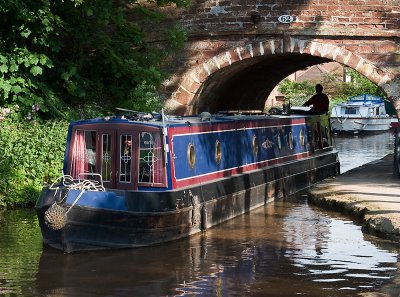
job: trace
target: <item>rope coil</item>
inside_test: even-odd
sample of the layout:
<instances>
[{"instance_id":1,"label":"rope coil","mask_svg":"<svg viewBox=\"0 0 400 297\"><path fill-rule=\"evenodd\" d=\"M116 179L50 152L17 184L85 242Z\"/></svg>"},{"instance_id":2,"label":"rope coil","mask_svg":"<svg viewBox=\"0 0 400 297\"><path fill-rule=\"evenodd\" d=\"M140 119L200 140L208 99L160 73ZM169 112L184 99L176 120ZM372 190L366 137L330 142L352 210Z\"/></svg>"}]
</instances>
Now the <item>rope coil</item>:
<instances>
[{"instance_id":1,"label":"rope coil","mask_svg":"<svg viewBox=\"0 0 400 297\"><path fill-rule=\"evenodd\" d=\"M44 218L46 226L53 230L59 230L66 226L67 220L67 215L68 213L83 195L87 191L105 191L105 189L101 182L93 181L85 179L81 181L77 181L72 178L72 176L67 175L63 175L55 180L48 189L54 190L54 198L60 189L60 185L62 185L62 188L67 189L67 193L59 201L55 201L50 207L44 214ZM79 190L81 191L69 208L62 205L68 194L70 190Z\"/></svg>"}]
</instances>

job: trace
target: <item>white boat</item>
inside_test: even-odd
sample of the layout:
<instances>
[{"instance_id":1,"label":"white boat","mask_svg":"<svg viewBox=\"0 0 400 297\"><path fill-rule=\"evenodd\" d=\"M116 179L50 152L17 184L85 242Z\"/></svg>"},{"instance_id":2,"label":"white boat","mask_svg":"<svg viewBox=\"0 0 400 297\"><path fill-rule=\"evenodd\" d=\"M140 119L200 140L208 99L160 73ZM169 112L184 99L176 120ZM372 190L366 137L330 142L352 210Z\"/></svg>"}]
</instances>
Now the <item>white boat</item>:
<instances>
[{"instance_id":1,"label":"white boat","mask_svg":"<svg viewBox=\"0 0 400 297\"><path fill-rule=\"evenodd\" d=\"M391 126L391 117L387 114L384 101L381 97L368 94L362 94L356 96L350 97L348 101L337 105L332 109L330 118L332 130L335 132L343 132L356 134L362 132L381 132L389 130Z\"/></svg>"}]
</instances>

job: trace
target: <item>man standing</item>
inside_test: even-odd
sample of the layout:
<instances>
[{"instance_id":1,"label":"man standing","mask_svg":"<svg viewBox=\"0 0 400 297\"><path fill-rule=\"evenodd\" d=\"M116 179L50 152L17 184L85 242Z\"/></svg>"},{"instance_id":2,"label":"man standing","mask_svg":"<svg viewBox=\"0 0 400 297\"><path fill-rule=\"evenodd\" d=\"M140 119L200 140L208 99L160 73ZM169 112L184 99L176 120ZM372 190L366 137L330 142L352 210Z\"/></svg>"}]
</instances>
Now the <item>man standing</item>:
<instances>
[{"instance_id":1,"label":"man standing","mask_svg":"<svg viewBox=\"0 0 400 297\"><path fill-rule=\"evenodd\" d=\"M304 103L303 106L308 106L312 105L311 113L316 114L324 114L328 112L329 108L329 99L327 95L322 92L323 91L323 87L320 83L315 86L316 94L312 96L309 100Z\"/></svg>"}]
</instances>

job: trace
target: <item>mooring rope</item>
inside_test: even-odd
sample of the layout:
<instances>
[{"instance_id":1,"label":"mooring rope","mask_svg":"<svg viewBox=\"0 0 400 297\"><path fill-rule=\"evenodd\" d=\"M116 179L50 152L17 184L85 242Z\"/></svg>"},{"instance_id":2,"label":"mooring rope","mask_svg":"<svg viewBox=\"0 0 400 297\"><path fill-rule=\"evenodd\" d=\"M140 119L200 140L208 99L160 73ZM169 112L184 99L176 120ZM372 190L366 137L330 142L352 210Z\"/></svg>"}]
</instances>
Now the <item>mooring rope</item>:
<instances>
[{"instance_id":1,"label":"mooring rope","mask_svg":"<svg viewBox=\"0 0 400 297\"><path fill-rule=\"evenodd\" d=\"M104 186L100 183L96 181L86 180L78 181L74 180L72 176L68 175L63 175L58 178L50 185L49 189L54 190L54 198L60 189L60 185L62 185L62 188L67 189L67 192L63 198L59 202L55 201L48 210L45 211L44 217L46 225L51 229L55 230L59 230L63 228L66 224L67 220L67 215L74 206L83 195L87 191L105 191ZM71 205L68 209L64 206L60 205L64 202L63 201L67 196L70 190L79 190L80 192Z\"/></svg>"}]
</instances>

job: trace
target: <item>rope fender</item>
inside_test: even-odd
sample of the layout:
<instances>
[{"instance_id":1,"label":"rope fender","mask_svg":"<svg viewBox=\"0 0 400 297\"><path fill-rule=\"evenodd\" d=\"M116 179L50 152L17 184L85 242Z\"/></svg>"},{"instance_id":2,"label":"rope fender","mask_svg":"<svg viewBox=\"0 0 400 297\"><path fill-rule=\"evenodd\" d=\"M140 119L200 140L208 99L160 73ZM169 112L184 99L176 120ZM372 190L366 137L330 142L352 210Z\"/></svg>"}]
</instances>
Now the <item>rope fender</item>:
<instances>
[{"instance_id":1,"label":"rope fender","mask_svg":"<svg viewBox=\"0 0 400 297\"><path fill-rule=\"evenodd\" d=\"M53 230L59 230L66 226L67 220L67 215L78 201L83 195L87 191L106 191L102 184L98 183L98 182L85 179L81 181L77 181L72 178L72 176L66 175L62 175L48 188L54 191L54 198L61 188L67 189L67 193L65 194L63 198L58 201L54 199L55 201L50 207L44 214L44 220L47 227ZM80 190L79 194L69 208L64 205L64 201L68 195L70 190ZM58 182L62 179L62 183Z\"/></svg>"}]
</instances>

